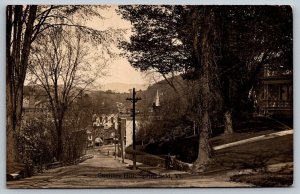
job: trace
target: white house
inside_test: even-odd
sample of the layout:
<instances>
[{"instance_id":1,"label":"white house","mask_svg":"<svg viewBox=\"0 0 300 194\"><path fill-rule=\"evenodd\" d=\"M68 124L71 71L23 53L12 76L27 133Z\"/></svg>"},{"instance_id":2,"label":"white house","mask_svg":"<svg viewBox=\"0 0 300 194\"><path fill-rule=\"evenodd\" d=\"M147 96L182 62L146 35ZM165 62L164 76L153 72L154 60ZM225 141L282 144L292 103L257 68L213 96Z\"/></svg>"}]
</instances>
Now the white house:
<instances>
[{"instance_id":1,"label":"white house","mask_svg":"<svg viewBox=\"0 0 300 194\"><path fill-rule=\"evenodd\" d=\"M132 144L133 140L133 122L132 117L128 117L129 116L125 117L121 117L120 120L120 125L121 125L119 129L119 134L123 135L123 138L124 142L123 142L125 147L127 147ZM136 119L135 123L136 125L136 135L139 129L139 123L140 123L139 119Z\"/></svg>"}]
</instances>

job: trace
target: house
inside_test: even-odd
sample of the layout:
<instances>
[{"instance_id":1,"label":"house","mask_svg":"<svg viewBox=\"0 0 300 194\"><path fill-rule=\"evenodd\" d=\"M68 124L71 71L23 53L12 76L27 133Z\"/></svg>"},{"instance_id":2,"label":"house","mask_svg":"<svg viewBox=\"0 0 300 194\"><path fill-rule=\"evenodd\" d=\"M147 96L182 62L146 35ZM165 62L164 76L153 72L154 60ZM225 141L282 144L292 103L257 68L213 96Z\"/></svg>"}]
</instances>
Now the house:
<instances>
[{"instance_id":1,"label":"house","mask_svg":"<svg viewBox=\"0 0 300 194\"><path fill-rule=\"evenodd\" d=\"M47 120L52 118L52 116L51 111L49 106L49 102L46 96L37 94L33 91L31 92L29 92L28 95L24 95L23 102L22 122L24 123L24 124L40 118L45 119Z\"/></svg>"},{"instance_id":2,"label":"house","mask_svg":"<svg viewBox=\"0 0 300 194\"><path fill-rule=\"evenodd\" d=\"M132 117L128 114L120 114L118 125L119 125L118 129L118 133L121 141L121 137L123 134L123 144L126 148L127 147L132 144L133 140L133 122ZM138 132L139 128L140 121L140 117L138 116L137 116L135 121L136 129L136 133Z\"/></svg>"},{"instance_id":3,"label":"house","mask_svg":"<svg viewBox=\"0 0 300 194\"><path fill-rule=\"evenodd\" d=\"M114 141L115 136L116 134L116 130L113 128L104 129L104 127L102 126L95 126L89 125L91 126L86 127L87 141L87 147L98 147L102 145L112 144Z\"/></svg>"},{"instance_id":4,"label":"house","mask_svg":"<svg viewBox=\"0 0 300 194\"><path fill-rule=\"evenodd\" d=\"M117 115L115 114L104 114L96 115L96 113L93 117L93 121L92 125L91 125L86 128L87 138L87 147L96 147L113 143L116 135L117 123Z\"/></svg>"},{"instance_id":5,"label":"house","mask_svg":"<svg viewBox=\"0 0 300 194\"><path fill-rule=\"evenodd\" d=\"M260 89L259 96L257 104L258 104L259 114L266 115L270 115L279 117L283 117L292 118L293 116L293 78L292 71L288 70L273 70L266 66L265 66L263 71L263 75L261 76L260 81L263 87Z\"/></svg>"},{"instance_id":6,"label":"house","mask_svg":"<svg viewBox=\"0 0 300 194\"><path fill-rule=\"evenodd\" d=\"M136 129L136 134L138 133L141 127L142 123L151 122L159 122L161 119L162 121L161 110L160 95L158 90L157 89L152 105L149 112L146 114L137 110L136 111L135 123ZM126 148L127 147L131 145L133 141L133 120L131 115L131 111L127 111L125 112L119 113L119 123L118 121L119 128L118 135L119 133L120 137L123 136L123 144Z\"/></svg>"},{"instance_id":7,"label":"house","mask_svg":"<svg viewBox=\"0 0 300 194\"><path fill-rule=\"evenodd\" d=\"M118 115L116 114L102 114L96 115L97 114L93 115L93 126L102 126L106 129L113 127L116 129L117 127L117 121Z\"/></svg>"}]
</instances>

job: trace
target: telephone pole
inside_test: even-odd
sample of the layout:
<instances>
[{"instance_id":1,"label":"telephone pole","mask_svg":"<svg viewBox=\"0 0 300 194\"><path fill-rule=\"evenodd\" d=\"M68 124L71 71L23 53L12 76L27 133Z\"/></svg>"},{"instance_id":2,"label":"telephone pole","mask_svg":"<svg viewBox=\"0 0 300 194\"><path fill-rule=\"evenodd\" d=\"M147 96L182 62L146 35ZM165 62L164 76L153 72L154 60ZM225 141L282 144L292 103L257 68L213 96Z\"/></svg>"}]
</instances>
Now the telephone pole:
<instances>
[{"instance_id":1,"label":"telephone pole","mask_svg":"<svg viewBox=\"0 0 300 194\"><path fill-rule=\"evenodd\" d=\"M128 98L125 100L128 100L132 102L133 106L132 116L133 120L133 132L132 137L133 141L132 146L133 144L133 170L136 170L136 149L135 132L135 127L136 129L135 120L136 113L135 110L135 103L139 101L140 100L142 99L138 97L136 97L135 87L134 89L133 87L133 91L132 98Z\"/></svg>"}]
</instances>

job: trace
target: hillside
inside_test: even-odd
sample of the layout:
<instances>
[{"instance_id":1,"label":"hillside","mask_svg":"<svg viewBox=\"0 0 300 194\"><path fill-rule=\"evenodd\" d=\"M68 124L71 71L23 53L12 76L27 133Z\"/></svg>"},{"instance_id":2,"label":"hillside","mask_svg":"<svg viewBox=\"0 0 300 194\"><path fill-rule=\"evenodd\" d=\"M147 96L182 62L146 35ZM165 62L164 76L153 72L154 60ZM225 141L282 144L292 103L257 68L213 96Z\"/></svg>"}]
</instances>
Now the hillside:
<instances>
[{"instance_id":1,"label":"hillside","mask_svg":"<svg viewBox=\"0 0 300 194\"><path fill-rule=\"evenodd\" d=\"M110 83L103 85L101 89L104 91L111 90L115 92L124 93L128 93L130 89L135 88L137 91L142 90L146 90L148 86L144 84L135 84L121 83L113 82L115 83Z\"/></svg>"}]
</instances>

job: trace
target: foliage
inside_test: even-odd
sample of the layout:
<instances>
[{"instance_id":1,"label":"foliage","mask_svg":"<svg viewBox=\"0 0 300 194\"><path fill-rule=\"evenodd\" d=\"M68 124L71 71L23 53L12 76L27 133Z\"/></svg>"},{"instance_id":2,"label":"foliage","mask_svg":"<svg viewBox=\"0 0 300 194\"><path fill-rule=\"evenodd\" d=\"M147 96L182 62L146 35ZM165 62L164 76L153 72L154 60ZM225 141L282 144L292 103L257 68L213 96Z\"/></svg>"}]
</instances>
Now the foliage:
<instances>
[{"instance_id":1,"label":"foliage","mask_svg":"<svg viewBox=\"0 0 300 194\"><path fill-rule=\"evenodd\" d=\"M20 129L21 123L23 96L23 89L25 78L27 74L28 62L31 51L32 45L42 34L50 29L54 29L63 26L68 26L73 28L84 35L85 42L89 42L95 45L101 45L101 50L103 54L108 54L113 55L112 50L113 43L121 40L124 31L117 29L107 29L99 30L88 27L85 23L90 19L98 18L103 19L101 16L101 9L105 9L109 6L102 6L70 5L47 5L43 6L31 5L8 5L6 11L6 57L7 61L6 66L6 92L7 96L6 100L7 108L7 161L13 165L18 161L18 156L16 152L16 132ZM7 171L10 171L9 166Z\"/></svg>"},{"instance_id":2,"label":"foliage","mask_svg":"<svg viewBox=\"0 0 300 194\"><path fill-rule=\"evenodd\" d=\"M222 32L219 42L221 48L220 52L218 80L220 89L223 97L225 108L230 109L236 112L243 111L251 111L251 106L253 107L248 97L250 90L259 83L258 77L264 65L268 65L278 69L292 69L292 13L289 6L232 6L224 8L220 7L221 11L219 13L220 17L219 21ZM255 28L255 33L252 32Z\"/></svg>"},{"instance_id":3,"label":"foliage","mask_svg":"<svg viewBox=\"0 0 300 194\"><path fill-rule=\"evenodd\" d=\"M194 34L192 30L197 28L199 32L199 39L202 35L202 29L206 28L203 16L205 8L210 9L211 14L215 15L216 19L215 23L210 22L214 27L214 34L209 34L213 40L212 48L214 51L213 62L216 65L209 70L215 73L211 79L212 85L221 96L216 98L214 102L218 102L223 101L223 105L219 103L213 109L231 109L237 111L251 110L252 105L248 98L249 90L258 83L257 77L264 64L270 64L273 68L292 69L292 13L289 6L148 6L144 6L120 6L120 12L124 19L131 21L134 28L134 33L131 37L131 42L122 42L121 47L127 51L126 55L133 66L143 71L149 70L153 69L158 72L166 75L170 73L178 72L185 73L184 77L190 79L198 79L197 69L201 68L201 64L196 63L197 56L193 47ZM198 15L192 14L196 11L200 11ZM198 23L192 23L196 20L200 20ZM196 28L192 26L197 24Z\"/></svg>"},{"instance_id":4,"label":"foliage","mask_svg":"<svg viewBox=\"0 0 300 194\"><path fill-rule=\"evenodd\" d=\"M30 122L28 122L23 126L18 134L17 138L18 152L21 160L28 170L29 175L33 173L33 167L37 167L41 169L47 164L53 162L53 158L55 157L55 131L52 130L53 127L51 123L47 122L45 119L39 118L40 119L35 119Z\"/></svg>"},{"instance_id":5,"label":"foliage","mask_svg":"<svg viewBox=\"0 0 300 194\"><path fill-rule=\"evenodd\" d=\"M155 6L149 5L136 5L130 6L127 5L123 6L119 6L119 13L123 15L121 17L132 22L134 35L130 37L130 42L122 42L120 46L127 51L126 55L133 66L143 71L154 69L158 72L164 75L174 72L182 71L185 66L189 64L189 59L187 55L190 53L185 49L188 49L181 44L178 35L177 23L181 16L176 12L183 8L180 6L169 6L159 5Z\"/></svg>"},{"instance_id":6,"label":"foliage","mask_svg":"<svg viewBox=\"0 0 300 194\"><path fill-rule=\"evenodd\" d=\"M239 182L243 182L247 183L252 184L259 187L285 187L292 186L293 184L293 174L291 173L280 173L276 172L278 173L260 173L235 175L231 177L230 178L231 181Z\"/></svg>"},{"instance_id":7,"label":"foliage","mask_svg":"<svg viewBox=\"0 0 300 194\"><path fill-rule=\"evenodd\" d=\"M64 160L71 163L75 161L80 157L85 154L85 150L87 146L87 139L86 130L84 129L79 130L77 129L72 128L72 126L68 126L68 128L64 131L67 131L65 135L64 142Z\"/></svg>"},{"instance_id":8,"label":"foliage","mask_svg":"<svg viewBox=\"0 0 300 194\"><path fill-rule=\"evenodd\" d=\"M81 33L68 27L60 27L58 28L49 30L33 45L29 68L31 74L36 81L35 85L41 87L47 95L51 109L57 134L57 157L60 161L62 159L63 145L63 141L65 133L64 130L66 112L74 101L82 94L84 90L94 82L100 76L107 62L104 57L99 59L99 56L92 56L88 44L84 43Z\"/></svg>"},{"instance_id":9,"label":"foliage","mask_svg":"<svg viewBox=\"0 0 300 194\"><path fill-rule=\"evenodd\" d=\"M134 30L130 43L125 42L120 46L128 52L127 56L132 65L142 71L154 70L162 74L168 80L166 75L181 72L186 79L196 80L198 87L195 87L195 104L194 108L195 120L200 128L199 157L202 150L202 156L197 163L207 163L211 151L208 145L208 139L211 128L212 115L216 112L225 111L225 125L226 129L232 129L232 124L231 111L238 112L245 109L250 112L251 103L248 99L249 93L258 82L258 74L264 65L279 61L281 65L276 64L275 66L291 67L292 31L292 14L290 6L195 6L191 5L175 6L147 5L137 6L119 6L121 15L133 24Z\"/></svg>"}]
</instances>

